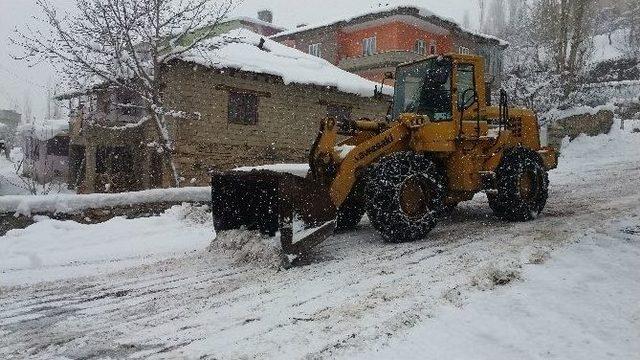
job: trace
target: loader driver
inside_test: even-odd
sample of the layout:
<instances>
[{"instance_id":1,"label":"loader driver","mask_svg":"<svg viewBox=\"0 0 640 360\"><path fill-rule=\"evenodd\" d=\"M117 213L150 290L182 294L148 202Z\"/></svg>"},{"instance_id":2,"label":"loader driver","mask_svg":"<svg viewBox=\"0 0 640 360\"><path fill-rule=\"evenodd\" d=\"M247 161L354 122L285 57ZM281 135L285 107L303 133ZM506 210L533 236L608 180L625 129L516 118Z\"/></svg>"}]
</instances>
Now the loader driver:
<instances>
[{"instance_id":1,"label":"loader driver","mask_svg":"<svg viewBox=\"0 0 640 360\"><path fill-rule=\"evenodd\" d=\"M407 102L402 111L406 113L416 113L422 115L426 115L433 121L444 121L452 119L451 102L451 73L452 65L450 61L435 59L431 59L432 63L426 66L420 64L414 69L410 69L405 73L399 75L404 78L404 82L399 81L397 84L404 84L405 89L398 89L396 86L396 91L400 90L405 94L405 98Z\"/></svg>"}]
</instances>

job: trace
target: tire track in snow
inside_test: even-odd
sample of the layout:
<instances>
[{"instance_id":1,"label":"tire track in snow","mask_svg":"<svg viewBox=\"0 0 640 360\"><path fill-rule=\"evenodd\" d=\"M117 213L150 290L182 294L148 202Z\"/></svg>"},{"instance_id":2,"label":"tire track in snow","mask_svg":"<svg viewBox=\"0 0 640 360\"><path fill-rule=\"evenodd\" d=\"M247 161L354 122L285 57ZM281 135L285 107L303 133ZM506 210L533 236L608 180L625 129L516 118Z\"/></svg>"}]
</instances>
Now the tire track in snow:
<instances>
[{"instance_id":1,"label":"tire track in snow","mask_svg":"<svg viewBox=\"0 0 640 360\"><path fill-rule=\"evenodd\" d=\"M32 356L44 358L63 355L79 357L112 352L117 357L142 355L154 357L199 356L204 349L209 349L209 355L230 358L246 356L329 358L361 349L373 343L382 343L437 313L437 308L454 302L455 307L464 304L466 291L470 291L469 278L488 262L519 257L531 246L550 251L572 240L572 236L628 211L638 204L637 190L638 165L622 164L587 170L567 181L554 184L546 214L533 223L511 224L502 222L492 217L484 201L476 200L455 213L452 219L444 221L424 243L385 245L366 224L358 233L337 235L315 250L310 265L283 272L233 264L219 255L202 253L145 266L106 276L3 290L0 300L0 320L3 324L0 354L7 356Z\"/></svg>"}]
</instances>

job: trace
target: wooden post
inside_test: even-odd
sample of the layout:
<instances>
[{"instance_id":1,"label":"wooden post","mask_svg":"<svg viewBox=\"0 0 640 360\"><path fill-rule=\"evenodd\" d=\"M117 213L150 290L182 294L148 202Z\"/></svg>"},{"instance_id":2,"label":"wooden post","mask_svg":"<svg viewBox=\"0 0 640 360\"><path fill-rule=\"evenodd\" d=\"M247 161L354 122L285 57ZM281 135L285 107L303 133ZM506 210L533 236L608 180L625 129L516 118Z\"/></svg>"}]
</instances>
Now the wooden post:
<instances>
[{"instance_id":1,"label":"wooden post","mask_svg":"<svg viewBox=\"0 0 640 360\"><path fill-rule=\"evenodd\" d=\"M84 188L87 193L96 193L95 185L96 187L96 158L97 146L92 144L88 144L85 148L85 152L86 168L85 178L84 182L85 184Z\"/></svg>"}]
</instances>

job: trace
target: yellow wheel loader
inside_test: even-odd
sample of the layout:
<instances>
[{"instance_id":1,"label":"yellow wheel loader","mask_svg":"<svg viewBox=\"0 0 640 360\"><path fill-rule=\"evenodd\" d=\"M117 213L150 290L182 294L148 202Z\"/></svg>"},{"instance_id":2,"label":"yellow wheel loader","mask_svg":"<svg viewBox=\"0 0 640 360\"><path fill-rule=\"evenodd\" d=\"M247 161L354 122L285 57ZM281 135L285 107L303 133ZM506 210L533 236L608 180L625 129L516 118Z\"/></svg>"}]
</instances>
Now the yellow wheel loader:
<instances>
[{"instance_id":1,"label":"yellow wheel loader","mask_svg":"<svg viewBox=\"0 0 640 360\"><path fill-rule=\"evenodd\" d=\"M545 207L548 194L548 171L557 167L557 154L554 149L541 146L539 126L536 115L530 110L509 107L506 93L501 91L499 106L489 106L486 95L483 58L476 56L452 54L432 57L398 67L395 76L395 93L389 121L375 121L364 119L343 124L331 118L322 120L319 133L310 151L309 170L306 177L266 170L238 171L214 174L212 180L212 205L215 227L218 233L233 229L257 230L269 236L279 236L286 259L292 259L320 243L336 230L354 229L366 213L373 226L387 242L404 242L424 239L442 216L463 201L471 200L477 192L486 192L491 208L498 217L511 221L526 221L534 219Z\"/></svg>"}]
</instances>

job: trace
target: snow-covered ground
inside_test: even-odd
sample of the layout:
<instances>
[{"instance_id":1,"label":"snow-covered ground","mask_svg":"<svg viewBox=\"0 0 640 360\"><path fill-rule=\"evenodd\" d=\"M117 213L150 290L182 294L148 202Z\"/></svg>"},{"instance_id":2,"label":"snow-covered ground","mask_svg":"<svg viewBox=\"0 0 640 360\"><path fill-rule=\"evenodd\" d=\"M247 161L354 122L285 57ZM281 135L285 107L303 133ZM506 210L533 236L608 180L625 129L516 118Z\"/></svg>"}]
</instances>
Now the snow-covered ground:
<instances>
[{"instance_id":1,"label":"snow-covered ground","mask_svg":"<svg viewBox=\"0 0 640 360\"><path fill-rule=\"evenodd\" d=\"M3 250L0 254L0 285L6 286L30 284L46 281L50 281L113 273L128 268L153 263L166 258L175 257L207 247L215 235L211 227L211 216L205 208L185 205L175 207L158 217L131 219L115 218L103 223L92 225L81 224L71 221L62 221L39 217L37 223L23 230L13 230L0 240Z\"/></svg>"},{"instance_id":2,"label":"snow-covered ground","mask_svg":"<svg viewBox=\"0 0 640 360\"><path fill-rule=\"evenodd\" d=\"M81 225L44 220L24 230L13 231L0 239L1 249L14 249L0 257L0 357L133 358L303 358L568 359L633 358L640 354L640 220L640 133L620 132L617 124L611 135L578 138L564 149L559 168L551 174L551 194L547 209L537 221L513 224L495 219L482 196L460 207L450 219L443 221L425 241L408 244L385 244L365 220L359 231L334 236L315 250L307 265L281 272L262 261L239 262L232 249L208 245L214 231L200 211L194 220L185 207L177 207L157 219L117 220L98 225ZM33 263L25 249L39 248ZM627 131L640 126L639 122L627 123Z\"/></svg>"},{"instance_id":3,"label":"snow-covered ground","mask_svg":"<svg viewBox=\"0 0 640 360\"><path fill-rule=\"evenodd\" d=\"M638 270L640 263L640 212L634 212L625 219L611 222L606 228L578 231L571 240L577 242L556 252L545 265L525 264L519 276L525 281L514 286L497 289L493 292L483 292L472 295L462 308L451 307L444 309L431 321L424 322L386 347L359 354L358 359L419 359L418 354L429 354L429 359L638 359L640 354L640 277Z\"/></svg>"}]
</instances>

